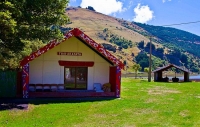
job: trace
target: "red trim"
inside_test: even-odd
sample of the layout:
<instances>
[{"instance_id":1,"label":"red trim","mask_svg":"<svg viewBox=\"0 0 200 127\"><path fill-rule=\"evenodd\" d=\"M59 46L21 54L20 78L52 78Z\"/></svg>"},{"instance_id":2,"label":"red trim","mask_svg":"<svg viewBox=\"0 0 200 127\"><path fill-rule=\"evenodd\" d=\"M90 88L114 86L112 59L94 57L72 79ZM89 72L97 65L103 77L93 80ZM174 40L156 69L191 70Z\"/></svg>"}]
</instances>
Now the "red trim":
<instances>
[{"instance_id":1,"label":"red trim","mask_svg":"<svg viewBox=\"0 0 200 127\"><path fill-rule=\"evenodd\" d=\"M119 66L122 69L124 69L124 64L118 59L110 53L99 44L97 43L81 31L79 29L75 28L74 29L64 35L65 36L63 40L59 42L56 40L50 41L50 43L49 43L45 46L34 52L30 55L26 57L21 61L20 65L23 66L29 62L33 60L46 52L51 49L68 39L74 36L79 38L85 42L92 48L96 51L100 53L104 58L112 62L115 66Z\"/></svg>"},{"instance_id":2,"label":"red trim","mask_svg":"<svg viewBox=\"0 0 200 127\"><path fill-rule=\"evenodd\" d=\"M92 67L94 64L94 62L84 61L65 61L59 60L61 61L58 61L60 66L64 66L73 67Z\"/></svg>"},{"instance_id":3,"label":"red trim","mask_svg":"<svg viewBox=\"0 0 200 127\"><path fill-rule=\"evenodd\" d=\"M119 68L120 67L110 67L109 80L110 85L111 83L111 91L114 92L115 92L115 96L119 98L120 97L121 85L121 72Z\"/></svg>"}]
</instances>

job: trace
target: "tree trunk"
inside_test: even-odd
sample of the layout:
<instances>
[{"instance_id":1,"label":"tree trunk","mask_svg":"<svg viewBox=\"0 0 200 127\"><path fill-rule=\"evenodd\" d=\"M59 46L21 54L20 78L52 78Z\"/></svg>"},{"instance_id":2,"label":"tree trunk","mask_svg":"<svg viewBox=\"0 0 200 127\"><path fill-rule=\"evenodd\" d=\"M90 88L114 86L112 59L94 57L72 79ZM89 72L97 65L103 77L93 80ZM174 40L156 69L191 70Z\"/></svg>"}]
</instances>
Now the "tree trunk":
<instances>
[{"instance_id":1,"label":"tree trunk","mask_svg":"<svg viewBox=\"0 0 200 127\"><path fill-rule=\"evenodd\" d=\"M137 77L137 71L135 71L135 80Z\"/></svg>"}]
</instances>

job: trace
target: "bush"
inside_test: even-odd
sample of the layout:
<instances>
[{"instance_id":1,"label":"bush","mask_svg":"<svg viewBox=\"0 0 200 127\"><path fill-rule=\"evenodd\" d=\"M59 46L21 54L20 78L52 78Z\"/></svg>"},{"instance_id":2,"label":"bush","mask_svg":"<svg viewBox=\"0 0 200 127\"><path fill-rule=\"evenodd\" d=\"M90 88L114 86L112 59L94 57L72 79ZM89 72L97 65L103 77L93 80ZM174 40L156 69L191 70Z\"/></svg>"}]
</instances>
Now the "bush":
<instances>
[{"instance_id":1,"label":"bush","mask_svg":"<svg viewBox=\"0 0 200 127\"><path fill-rule=\"evenodd\" d=\"M93 11L95 11L95 10L92 6L88 6L86 9Z\"/></svg>"},{"instance_id":2,"label":"bush","mask_svg":"<svg viewBox=\"0 0 200 127\"><path fill-rule=\"evenodd\" d=\"M109 44L103 43L102 46L103 44L104 48L110 51L113 51L115 54L116 50L116 47L111 45L112 44Z\"/></svg>"}]
</instances>

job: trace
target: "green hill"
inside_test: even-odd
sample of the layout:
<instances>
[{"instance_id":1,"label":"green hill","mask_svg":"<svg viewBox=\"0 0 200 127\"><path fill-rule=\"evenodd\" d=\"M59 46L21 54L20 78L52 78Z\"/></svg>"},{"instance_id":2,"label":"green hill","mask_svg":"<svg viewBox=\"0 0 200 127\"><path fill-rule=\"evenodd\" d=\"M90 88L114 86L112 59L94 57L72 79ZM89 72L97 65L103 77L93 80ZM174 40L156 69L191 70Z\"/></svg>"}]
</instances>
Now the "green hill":
<instances>
[{"instance_id":1,"label":"green hill","mask_svg":"<svg viewBox=\"0 0 200 127\"><path fill-rule=\"evenodd\" d=\"M62 30L65 31L74 28L79 28L94 40L99 43L100 43L122 61L126 61L128 71L132 71L131 66L135 63L139 63L143 68L148 66L148 61L149 47L150 37L152 38L153 50L152 52L153 54L152 60L153 64L153 69L170 63L187 68L194 72L199 72L200 62L200 50L198 50L200 47L200 37L191 33L173 28L167 27L155 26L126 21L126 20L116 18L83 8L70 7L66 9L66 13L69 17L71 21L70 23L63 26Z\"/></svg>"},{"instance_id":2,"label":"green hill","mask_svg":"<svg viewBox=\"0 0 200 127\"><path fill-rule=\"evenodd\" d=\"M200 36L198 36L194 34L181 30L173 28L167 27L155 26L138 23L133 23L141 27L146 30L146 31L154 36L155 36L161 40L158 42L170 48L175 47L181 50L192 54L199 57L200 55L200 49L199 51L200 45Z\"/></svg>"}]
</instances>

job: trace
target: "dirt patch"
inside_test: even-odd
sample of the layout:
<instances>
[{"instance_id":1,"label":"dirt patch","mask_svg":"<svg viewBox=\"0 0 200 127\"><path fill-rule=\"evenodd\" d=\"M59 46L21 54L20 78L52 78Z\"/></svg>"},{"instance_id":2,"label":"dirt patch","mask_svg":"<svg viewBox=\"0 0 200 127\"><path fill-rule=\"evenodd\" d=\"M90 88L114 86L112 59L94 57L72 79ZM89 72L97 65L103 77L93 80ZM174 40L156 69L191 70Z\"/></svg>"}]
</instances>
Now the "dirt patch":
<instances>
[{"instance_id":1,"label":"dirt patch","mask_svg":"<svg viewBox=\"0 0 200 127\"><path fill-rule=\"evenodd\" d=\"M136 114L140 114L138 115L143 114L155 114L159 112L159 111L151 109L137 109L137 111L136 109L134 113Z\"/></svg>"},{"instance_id":2,"label":"dirt patch","mask_svg":"<svg viewBox=\"0 0 200 127\"><path fill-rule=\"evenodd\" d=\"M200 96L196 96L196 98L200 98Z\"/></svg>"},{"instance_id":3,"label":"dirt patch","mask_svg":"<svg viewBox=\"0 0 200 127\"><path fill-rule=\"evenodd\" d=\"M106 118L106 115L104 114L94 114L93 117L98 118Z\"/></svg>"},{"instance_id":4,"label":"dirt patch","mask_svg":"<svg viewBox=\"0 0 200 127\"><path fill-rule=\"evenodd\" d=\"M180 112L179 115L183 117L185 117L189 116L189 111L188 110L184 110Z\"/></svg>"},{"instance_id":5,"label":"dirt patch","mask_svg":"<svg viewBox=\"0 0 200 127\"><path fill-rule=\"evenodd\" d=\"M145 103L153 103L157 102L157 99L154 99L150 98L146 100Z\"/></svg>"},{"instance_id":6,"label":"dirt patch","mask_svg":"<svg viewBox=\"0 0 200 127\"><path fill-rule=\"evenodd\" d=\"M155 88L148 89L148 94L159 95L164 94L168 94L175 93L173 94L182 93L180 91L172 89L167 89L164 87L153 87Z\"/></svg>"}]
</instances>

